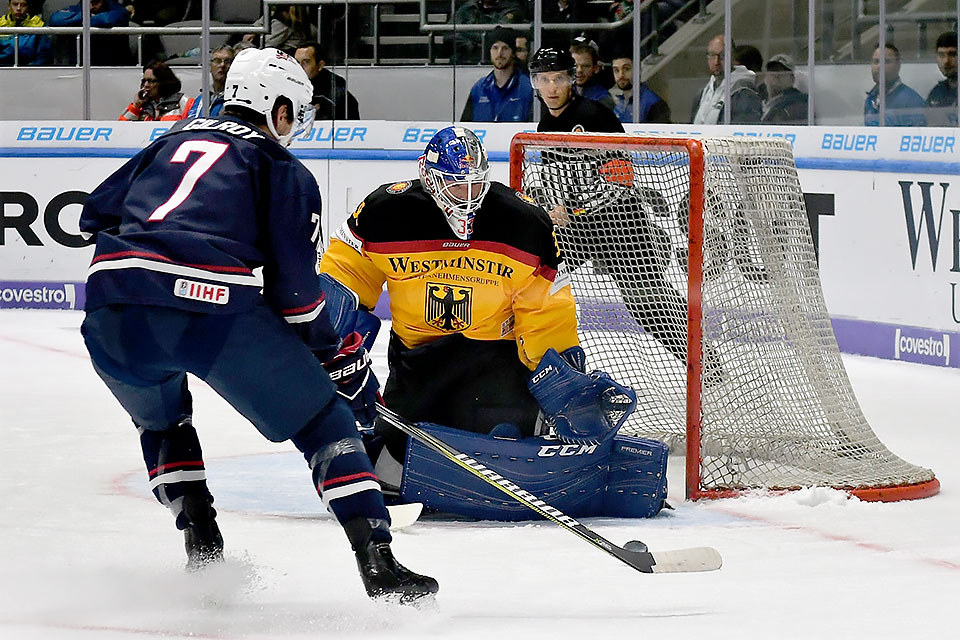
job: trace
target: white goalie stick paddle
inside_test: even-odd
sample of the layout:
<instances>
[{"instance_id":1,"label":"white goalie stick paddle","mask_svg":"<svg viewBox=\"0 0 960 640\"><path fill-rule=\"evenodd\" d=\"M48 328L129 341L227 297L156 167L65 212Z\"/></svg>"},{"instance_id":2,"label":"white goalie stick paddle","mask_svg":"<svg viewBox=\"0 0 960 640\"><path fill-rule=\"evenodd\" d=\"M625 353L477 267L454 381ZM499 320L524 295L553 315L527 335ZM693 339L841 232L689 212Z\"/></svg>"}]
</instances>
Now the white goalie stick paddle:
<instances>
[{"instance_id":1,"label":"white goalie stick paddle","mask_svg":"<svg viewBox=\"0 0 960 640\"><path fill-rule=\"evenodd\" d=\"M417 521L423 510L423 504L418 502L416 503L410 503L387 506L391 521L390 529L394 531L404 529L412 525Z\"/></svg>"},{"instance_id":2,"label":"white goalie stick paddle","mask_svg":"<svg viewBox=\"0 0 960 640\"><path fill-rule=\"evenodd\" d=\"M621 547L609 541L573 518L566 515L487 467L452 447L423 429L399 416L379 403L376 408L382 418L408 435L416 439L468 472L481 479L522 504L635 569L645 573L675 573L709 571L721 568L722 560L718 551L709 547L702 547L665 551L649 551L644 544L638 541L632 541Z\"/></svg>"}]
</instances>

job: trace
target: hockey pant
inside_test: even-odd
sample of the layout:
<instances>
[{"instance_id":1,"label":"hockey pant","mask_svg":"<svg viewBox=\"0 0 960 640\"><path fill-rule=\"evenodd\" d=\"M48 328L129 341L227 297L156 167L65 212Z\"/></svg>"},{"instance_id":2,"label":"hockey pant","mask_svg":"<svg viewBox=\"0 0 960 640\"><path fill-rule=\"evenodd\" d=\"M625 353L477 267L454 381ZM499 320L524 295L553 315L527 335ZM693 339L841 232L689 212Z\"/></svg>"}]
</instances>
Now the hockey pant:
<instances>
[{"instance_id":1,"label":"hockey pant","mask_svg":"<svg viewBox=\"0 0 960 640\"><path fill-rule=\"evenodd\" d=\"M392 332L388 351L389 375L383 394L386 406L411 421L453 425L462 430L486 434L502 422L516 425L523 435L533 435L540 407L526 386L531 373L519 359L516 342L512 340L481 341L469 339L460 334L449 335L413 349L407 348ZM379 419L376 429L394 458L402 461L408 438L399 430Z\"/></svg>"},{"instance_id":2,"label":"hockey pant","mask_svg":"<svg viewBox=\"0 0 960 640\"><path fill-rule=\"evenodd\" d=\"M371 465L359 437L352 412L339 397L324 368L289 326L265 305L238 314L197 314L171 308L140 305L111 305L88 312L81 329L95 369L130 416L139 432L151 488L159 501L169 507L182 525L182 497L194 491L210 498L200 444L192 424L192 402L185 373L190 372L207 383L272 441L292 440L308 461L318 493L342 524L361 515L372 521L377 539L389 540L389 518Z\"/></svg>"}]
</instances>

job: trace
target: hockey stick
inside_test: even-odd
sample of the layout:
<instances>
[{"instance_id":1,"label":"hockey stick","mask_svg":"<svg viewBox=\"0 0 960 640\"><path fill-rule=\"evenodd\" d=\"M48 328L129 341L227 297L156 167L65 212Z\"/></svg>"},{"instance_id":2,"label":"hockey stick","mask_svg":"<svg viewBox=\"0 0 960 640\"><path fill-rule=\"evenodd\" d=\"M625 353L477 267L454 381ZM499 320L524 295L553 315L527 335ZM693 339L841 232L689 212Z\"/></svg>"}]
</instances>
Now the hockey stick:
<instances>
[{"instance_id":1,"label":"hockey stick","mask_svg":"<svg viewBox=\"0 0 960 640\"><path fill-rule=\"evenodd\" d=\"M423 509L423 503L408 503L402 504L386 506L391 519L390 530L401 530L413 525L419 518Z\"/></svg>"},{"instance_id":2,"label":"hockey stick","mask_svg":"<svg viewBox=\"0 0 960 640\"><path fill-rule=\"evenodd\" d=\"M416 439L468 472L490 484L520 503L637 570L646 573L674 573L718 570L723 563L719 552L709 547L701 547L659 552L650 552L642 542L632 541L621 547L609 541L573 518L564 514L482 464L455 449L418 426L404 419L379 403L376 407L381 417L408 435Z\"/></svg>"}]
</instances>

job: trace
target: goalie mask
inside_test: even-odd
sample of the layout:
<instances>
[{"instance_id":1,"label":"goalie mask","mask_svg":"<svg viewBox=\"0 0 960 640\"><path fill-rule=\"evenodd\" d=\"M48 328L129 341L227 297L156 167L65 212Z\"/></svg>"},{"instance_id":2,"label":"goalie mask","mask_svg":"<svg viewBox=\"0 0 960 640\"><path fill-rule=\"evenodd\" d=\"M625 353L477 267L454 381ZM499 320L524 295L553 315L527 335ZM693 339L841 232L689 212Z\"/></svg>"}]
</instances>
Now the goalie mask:
<instances>
[{"instance_id":1,"label":"goalie mask","mask_svg":"<svg viewBox=\"0 0 960 640\"><path fill-rule=\"evenodd\" d=\"M231 65L226 78L224 92L224 107L237 106L249 109L264 116L270 133L286 148L296 136L307 136L312 130L315 112L312 105L313 87L301 65L291 56L274 48L257 49L249 48L239 52ZM277 131L273 121L272 112L278 98L285 98L290 101L292 108L292 127L288 133L281 136Z\"/></svg>"},{"instance_id":2,"label":"goalie mask","mask_svg":"<svg viewBox=\"0 0 960 640\"><path fill-rule=\"evenodd\" d=\"M423 187L431 196L444 213L448 223L457 237L461 239L469 239L473 232L474 217L490 187L488 178L489 168L487 155L480 140L473 131L460 127L447 127L437 132L430 141L419 161L419 172Z\"/></svg>"}]
</instances>

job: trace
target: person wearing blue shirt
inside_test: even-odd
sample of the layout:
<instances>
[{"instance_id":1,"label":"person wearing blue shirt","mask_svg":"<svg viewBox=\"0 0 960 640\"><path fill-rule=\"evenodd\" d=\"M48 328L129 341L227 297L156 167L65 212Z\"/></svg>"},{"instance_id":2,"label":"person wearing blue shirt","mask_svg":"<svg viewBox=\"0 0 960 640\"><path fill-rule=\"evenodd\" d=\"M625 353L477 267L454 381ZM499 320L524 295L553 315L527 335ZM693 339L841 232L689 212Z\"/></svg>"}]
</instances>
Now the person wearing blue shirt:
<instances>
[{"instance_id":1,"label":"person wearing blue shirt","mask_svg":"<svg viewBox=\"0 0 960 640\"><path fill-rule=\"evenodd\" d=\"M599 50L595 42L582 37L575 38L570 48L570 52L575 62L575 91L580 95L600 103L612 111L615 105L607 87L602 84L599 77L602 68L599 56Z\"/></svg>"},{"instance_id":2,"label":"person wearing blue shirt","mask_svg":"<svg viewBox=\"0 0 960 640\"><path fill-rule=\"evenodd\" d=\"M235 56L235 51L231 45L223 45L213 51L211 55L210 68L212 83L211 89L212 93L209 115L214 116L219 115L223 107L224 99L223 93L227 74ZM189 119L201 116L203 112L203 94L201 93L187 105L183 117Z\"/></svg>"},{"instance_id":3,"label":"person wearing blue shirt","mask_svg":"<svg viewBox=\"0 0 960 640\"><path fill-rule=\"evenodd\" d=\"M925 103L928 122L929 126L957 126L958 120L957 104L958 96L958 39L956 30L940 34L936 43L937 61L940 72L944 75L944 79L934 86L929 93Z\"/></svg>"},{"instance_id":4,"label":"person wearing blue shirt","mask_svg":"<svg viewBox=\"0 0 960 640\"><path fill-rule=\"evenodd\" d=\"M91 56L91 64L98 66L112 66L130 64L131 58L128 38L124 35L114 36L97 34L92 37ZM90 27L108 28L129 25L130 14L123 6L114 0L90 0ZM82 26L82 4L78 3L52 13L48 25L55 27L73 27Z\"/></svg>"},{"instance_id":5,"label":"person wearing blue shirt","mask_svg":"<svg viewBox=\"0 0 960 640\"><path fill-rule=\"evenodd\" d=\"M887 44L884 59L884 71L886 95L885 106L885 126L926 126L927 122L924 113L924 99L915 91L900 80L901 58L899 50L893 44ZM864 107L864 121L866 126L879 126L879 84L881 61L880 47L876 47L872 57L872 75L875 85L867 94Z\"/></svg>"},{"instance_id":6,"label":"person wearing blue shirt","mask_svg":"<svg viewBox=\"0 0 960 640\"><path fill-rule=\"evenodd\" d=\"M527 122L532 120L533 91L528 74L521 72L517 66L515 56L516 32L505 28L497 28L490 32L488 39L491 60L494 70L474 84L461 116L461 122Z\"/></svg>"},{"instance_id":7,"label":"person wearing blue shirt","mask_svg":"<svg viewBox=\"0 0 960 640\"><path fill-rule=\"evenodd\" d=\"M634 94L632 82L633 66L631 54L624 52L614 56L612 63L615 85L609 89L609 93L615 104L613 112L622 123L633 123L633 106ZM669 123L671 119L670 109L666 102L644 83L641 83L639 93L639 123L651 122L658 123Z\"/></svg>"}]
</instances>

